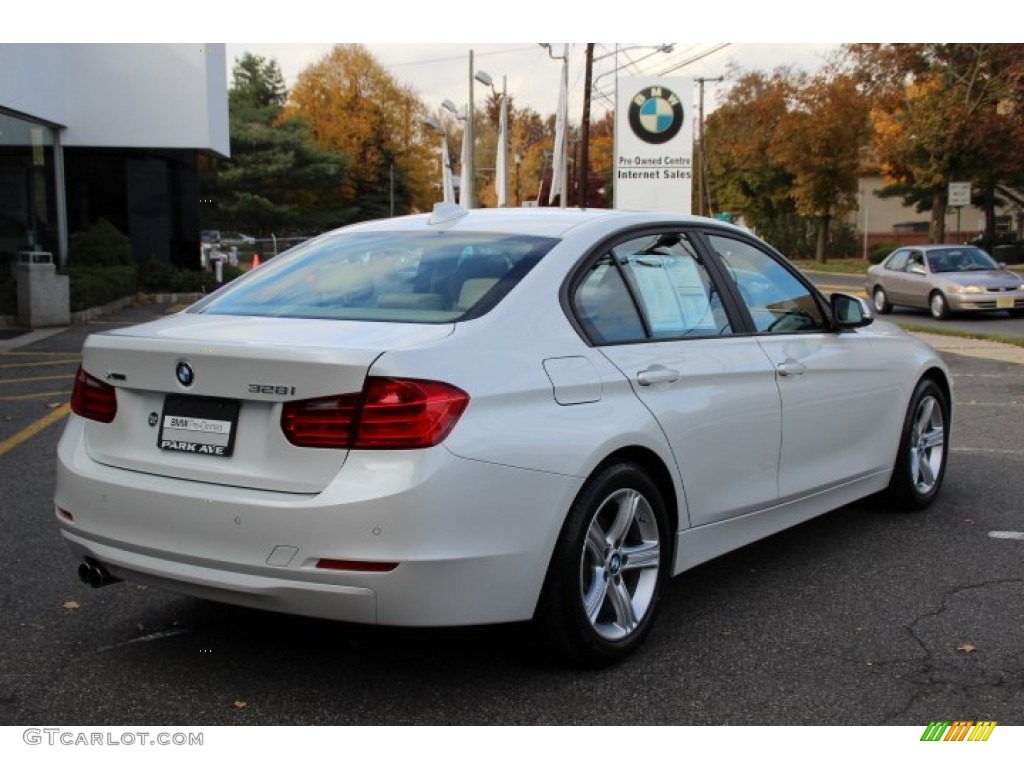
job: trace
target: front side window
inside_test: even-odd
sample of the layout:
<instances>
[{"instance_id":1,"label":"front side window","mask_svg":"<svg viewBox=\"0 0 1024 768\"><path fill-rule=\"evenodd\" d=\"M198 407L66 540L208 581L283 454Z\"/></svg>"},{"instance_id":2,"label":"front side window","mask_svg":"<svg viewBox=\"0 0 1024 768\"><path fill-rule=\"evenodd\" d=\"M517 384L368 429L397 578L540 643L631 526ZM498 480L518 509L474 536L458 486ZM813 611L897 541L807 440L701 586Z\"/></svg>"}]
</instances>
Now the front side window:
<instances>
[{"instance_id":1,"label":"front side window","mask_svg":"<svg viewBox=\"0 0 1024 768\"><path fill-rule=\"evenodd\" d=\"M812 291L794 275L766 252L744 241L716 235L709 235L708 240L727 268L750 314L757 333L785 333L826 330L829 323Z\"/></svg>"},{"instance_id":2,"label":"front side window","mask_svg":"<svg viewBox=\"0 0 1024 768\"><path fill-rule=\"evenodd\" d=\"M506 295L557 241L551 238L485 233L453 233L366 232L324 236L308 242L271 261L193 307L190 311L212 314L425 323L451 322L481 314Z\"/></svg>"},{"instance_id":3,"label":"front side window","mask_svg":"<svg viewBox=\"0 0 1024 768\"><path fill-rule=\"evenodd\" d=\"M886 261L885 268L892 271L904 271L906 268L908 259L910 252L906 250L900 250L891 255Z\"/></svg>"}]
</instances>

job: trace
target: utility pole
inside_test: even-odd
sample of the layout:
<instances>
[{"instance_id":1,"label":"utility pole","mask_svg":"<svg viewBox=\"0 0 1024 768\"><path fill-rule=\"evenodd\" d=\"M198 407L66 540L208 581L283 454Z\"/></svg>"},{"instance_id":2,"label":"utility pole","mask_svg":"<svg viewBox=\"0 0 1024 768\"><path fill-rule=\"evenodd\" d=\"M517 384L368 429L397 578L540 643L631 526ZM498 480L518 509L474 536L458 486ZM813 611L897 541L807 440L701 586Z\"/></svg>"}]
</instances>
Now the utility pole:
<instances>
[{"instance_id":1,"label":"utility pole","mask_svg":"<svg viewBox=\"0 0 1024 768\"><path fill-rule=\"evenodd\" d=\"M588 208L589 194L589 140L590 124L591 84L593 61L594 43L586 43L583 115L581 123L581 150L578 182L577 187L577 206L581 208Z\"/></svg>"},{"instance_id":2,"label":"utility pole","mask_svg":"<svg viewBox=\"0 0 1024 768\"><path fill-rule=\"evenodd\" d=\"M709 186L707 180L707 165L705 147L704 114L704 87L706 82L722 82L725 78L720 76L716 78L708 78L700 77L695 79L699 86L700 163L700 188L698 192L698 215L704 215L704 207L706 202L708 215L712 214Z\"/></svg>"}]
</instances>

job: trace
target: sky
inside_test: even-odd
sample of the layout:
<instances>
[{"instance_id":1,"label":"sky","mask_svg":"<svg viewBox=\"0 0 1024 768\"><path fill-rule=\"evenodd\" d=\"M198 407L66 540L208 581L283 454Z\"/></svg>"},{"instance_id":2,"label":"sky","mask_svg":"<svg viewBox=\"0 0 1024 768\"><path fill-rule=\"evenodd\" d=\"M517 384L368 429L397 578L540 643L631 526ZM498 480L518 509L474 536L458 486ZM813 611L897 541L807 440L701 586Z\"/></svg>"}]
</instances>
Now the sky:
<instances>
[{"instance_id":1,"label":"sky","mask_svg":"<svg viewBox=\"0 0 1024 768\"><path fill-rule=\"evenodd\" d=\"M874 41L994 40L1016 33L1013 25L994 26L990 14L973 12L959 0L931 0L926 14L916 4L879 0L863 0L843 6L803 0L731 0L726 3L688 3L681 0L560 0L517 0L498 4L481 0L347 0L248 0L244 3L207 0L139 3L122 0L49 0L44 22L36 5L16 3L5 9L0 42L175 42L226 43L228 79L234 59L247 50L276 58L290 86L301 70L323 56L336 42L365 44L399 83L412 87L428 107L436 110L446 98L463 108L469 97L469 51L474 51L474 69L487 71L499 86L504 76L517 105L548 115L557 107L559 66L535 40L551 40L557 56L569 45L570 119L577 123L582 109L584 40L614 41L598 44L596 56L635 46L658 46L672 40L731 41L674 43L671 53L636 48L631 55L644 60L627 72L711 79L728 74L730 63L745 71L789 66L813 73L841 42ZM598 90L612 90L615 55L596 61L595 80ZM706 110L713 111L729 82L706 85ZM595 96L594 105L597 111L611 107L611 101ZM477 84L474 102L482 105L487 88Z\"/></svg>"},{"instance_id":2,"label":"sky","mask_svg":"<svg viewBox=\"0 0 1024 768\"><path fill-rule=\"evenodd\" d=\"M469 99L469 54L473 52L473 70L486 72L500 91L503 79L518 108L528 106L544 116L556 111L561 62L551 58L547 50L535 42L469 43L365 43L376 59L401 84L411 87L432 111L448 98L462 109ZM670 43L666 38L647 42L598 43L595 48L593 109L599 114L612 106L617 57L620 75L663 75L712 79L728 75L731 63L745 70L758 69L768 71L780 66L790 66L810 72L817 70L837 45L822 43L766 44L715 42ZM245 51L271 57L279 63L289 88L301 71L330 52L333 44L242 43L227 43L228 70ZM562 56L568 45L570 121L579 122L583 99L585 43L551 43L555 56ZM730 82L705 84L706 111L712 111ZM474 82L474 103L482 106L490 88ZM659 50L669 44L671 51Z\"/></svg>"}]
</instances>

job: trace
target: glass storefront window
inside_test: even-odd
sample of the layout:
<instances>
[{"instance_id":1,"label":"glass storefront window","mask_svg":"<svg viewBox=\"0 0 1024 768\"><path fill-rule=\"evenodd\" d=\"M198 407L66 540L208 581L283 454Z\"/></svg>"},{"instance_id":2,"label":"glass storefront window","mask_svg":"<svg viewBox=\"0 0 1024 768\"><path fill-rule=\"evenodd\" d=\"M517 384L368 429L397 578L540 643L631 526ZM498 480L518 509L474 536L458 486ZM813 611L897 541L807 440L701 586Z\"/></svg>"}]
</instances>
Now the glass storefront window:
<instances>
[{"instance_id":1,"label":"glass storefront window","mask_svg":"<svg viewBox=\"0 0 1024 768\"><path fill-rule=\"evenodd\" d=\"M55 134L51 127L0 111L0 265L14 259L19 251L43 250L58 254L58 228L56 210L54 156Z\"/></svg>"}]
</instances>

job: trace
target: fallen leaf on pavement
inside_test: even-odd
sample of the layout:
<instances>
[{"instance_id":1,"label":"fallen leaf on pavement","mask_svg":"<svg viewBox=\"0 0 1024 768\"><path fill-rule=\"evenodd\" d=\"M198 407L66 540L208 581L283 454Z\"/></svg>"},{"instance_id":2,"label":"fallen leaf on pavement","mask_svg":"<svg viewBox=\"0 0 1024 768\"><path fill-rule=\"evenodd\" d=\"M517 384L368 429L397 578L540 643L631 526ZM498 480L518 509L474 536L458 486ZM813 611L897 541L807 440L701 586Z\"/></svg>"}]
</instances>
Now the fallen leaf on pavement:
<instances>
[{"instance_id":1,"label":"fallen leaf on pavement","mask_svg":"<svg viewBox=\"0 0 1024 768\"><path fill-rule=\"evenodd\" d=\"M70 610L78 609L81 605L76 601L72 600L68 600L62 604L63 608Z\"/></svg>"},{"instance_id":2,"label":"fallen leaf on pavement","mask_svg":"<svg viewBox=\"0 0 1024 768\"><path fill-rule=\"evenodd\" d=\"M976 646L969 643L964 643L958 646L957 650L967 654L971 653L977 650Z\"/></svg>"},{"instance_id":3,"label":"fallen leaf on pavement","mask_svg":"<svg viewBox=\"0 0 1024 768\"><path fill-rule=\"evenodd\" d=\"M236 700L233 704L235 708L240 710L248 707L247 702Z\"/></svg>"}]
</instances>

